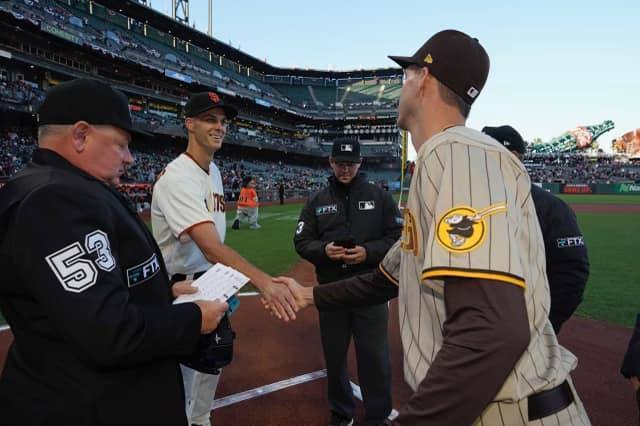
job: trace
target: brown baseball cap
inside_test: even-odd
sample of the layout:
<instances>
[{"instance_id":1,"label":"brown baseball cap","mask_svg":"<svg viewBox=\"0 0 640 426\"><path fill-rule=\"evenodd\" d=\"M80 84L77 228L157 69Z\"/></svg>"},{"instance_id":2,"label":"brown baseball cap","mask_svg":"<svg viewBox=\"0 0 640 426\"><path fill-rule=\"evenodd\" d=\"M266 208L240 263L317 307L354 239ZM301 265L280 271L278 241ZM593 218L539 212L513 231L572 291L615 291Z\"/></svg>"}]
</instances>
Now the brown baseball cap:
<instances>
[{"instance_id":1,"label":"brown baseball cap","mask_svg":"<svg viewBox=\"0 0 640 426\"><path fill-rule=\"evenodd\" d=\"M485 84L489 73L490 62L487 53L478 40L462 32L450 29L436 33L423 44L413 56L388 56L403 68L413 65L420 67L427 67L430 73L436 77L440 82L462 98L468 105L472 104L477 98Z\"/></svg>"}]
</instances>

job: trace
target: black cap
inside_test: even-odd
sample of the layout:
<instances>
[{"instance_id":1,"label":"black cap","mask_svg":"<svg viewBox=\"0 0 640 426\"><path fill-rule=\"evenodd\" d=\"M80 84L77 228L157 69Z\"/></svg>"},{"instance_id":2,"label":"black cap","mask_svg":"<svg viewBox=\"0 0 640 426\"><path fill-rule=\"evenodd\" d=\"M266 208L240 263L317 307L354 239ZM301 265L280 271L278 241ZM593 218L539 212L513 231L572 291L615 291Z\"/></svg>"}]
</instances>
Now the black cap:
<instances>
[{"instance_id":1,"label":"black cap","mask_svg":"<svg viewBox=\"0 0 640 426\"><path fill-rule=\"evenodd\" d=\"M224 111L228 119L233 119L238 115L238 111L232 106L225 103L216 92L201 92L199 93L193 94L184 107L185 117L193 117L214 108L222 108Z\"/></svg>"},{"instance_id":2,"label":"black cap","mask_svg":"<svg viewBox=\"0 0 640 426\"><path fill-rule=\"evenodd\" d=\"M482 132L488 135L502 144L510 151L514 151L521 154L525 154L526 150L526 145L520 134L512 127L507 125L496 127L485 126L482 130Z\"/></svg>"},{"instance_id":3,"label":"black cap","mask_svg":"<svg viewBox=\"0 0 640 426\"><path fill-rule=\"evenodd\" d=\"M485 84L489 73L489 57L479 41L462 32L455 30L445 30L435 34L421 46L414 55L409 57L401 56L388 56L403 68L413 65L421 67L427 67L430 73L436 77L440 82L462 98L468 105L472 104L477 98Z\"/></svg>"},{"instance_id":4,"label":"black cap","mask_svg":"<svg viewBox=\"0 0 640 426\"><path fill-rule=\"evenodd\" d=\"M147 136L151 135L134 127L132 121L128 100L124 94L105 83L91 79L75 79L55 86L48 90L43 103L38 111L38 125L71 125L79 121L84 121L94 125L111 125L132 133Z\"/></svg>"},{"instance_id":5,"label":"black cap","mask_svg":"<svg viewBox=\"0 0 640 426\"><path fill-rule=\"evenodd\" d=\"M338 139L334 141L332 148L331 157L334 161L339 162L351 162L356 163L361 161L360 149L360 145L358 141L349 140L343 139Z\"/></svg>"}]
</instances>

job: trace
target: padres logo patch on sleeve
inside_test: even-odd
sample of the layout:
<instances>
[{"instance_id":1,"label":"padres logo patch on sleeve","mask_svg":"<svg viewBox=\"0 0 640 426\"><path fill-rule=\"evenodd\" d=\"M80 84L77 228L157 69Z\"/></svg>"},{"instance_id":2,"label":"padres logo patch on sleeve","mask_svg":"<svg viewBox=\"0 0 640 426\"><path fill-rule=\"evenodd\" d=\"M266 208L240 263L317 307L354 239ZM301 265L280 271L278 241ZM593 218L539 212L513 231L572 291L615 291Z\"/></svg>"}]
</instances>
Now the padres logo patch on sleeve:
<instances>
[{"instance_id":1,"label":"padres logo patch on sleeve","mask_svg":"<svg viewBox=\"0 0 640 426\"><path fill-rule=\"evenodd\" d=\"M465 253L471 251L480 246L486 237L487 229L485 218L491 215L507 211L505 204L501 203L478 211L471 207L465 206L455 207L444 214L438 222L437 229L437 240L446 250L456 253Z\"/></svg>"},{"instance_id":2,"label":"padres logo patch on sleeve","mask_svg":"<svg viewBox=\"0 0 640 426\"><path fill-rule=\"evenodd\" d=\"M408 252L412 252L416 257L419 252L419 244L417 232L418 230L415 218L409 208L405 208L403 212L404 216L403 223L403 227L401 243L401 247L403 251Z\"/></svg>"}]
</instances>

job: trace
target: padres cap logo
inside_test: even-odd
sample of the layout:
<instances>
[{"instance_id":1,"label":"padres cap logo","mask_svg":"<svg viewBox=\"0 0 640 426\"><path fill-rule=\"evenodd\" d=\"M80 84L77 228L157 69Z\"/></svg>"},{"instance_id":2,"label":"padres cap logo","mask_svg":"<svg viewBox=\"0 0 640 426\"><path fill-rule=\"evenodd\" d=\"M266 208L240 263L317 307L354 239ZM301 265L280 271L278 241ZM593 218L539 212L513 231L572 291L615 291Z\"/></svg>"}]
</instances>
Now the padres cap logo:
<instances>
[{"instance_id":1,"label":"padres cap logo","mask_svg":"<svg viewBox=\"0 0 640 426\"><path fill-rule=\"evenodd\" d=\"M456 253L465 253L473 250L481 245L486 237L487 227L485 220L487 216L506 211L506 206L502 203L479 211L467 206L455 207L444 214L438 222L437 229L437 240L446 250Z\"/></svg>"}]
</instances>

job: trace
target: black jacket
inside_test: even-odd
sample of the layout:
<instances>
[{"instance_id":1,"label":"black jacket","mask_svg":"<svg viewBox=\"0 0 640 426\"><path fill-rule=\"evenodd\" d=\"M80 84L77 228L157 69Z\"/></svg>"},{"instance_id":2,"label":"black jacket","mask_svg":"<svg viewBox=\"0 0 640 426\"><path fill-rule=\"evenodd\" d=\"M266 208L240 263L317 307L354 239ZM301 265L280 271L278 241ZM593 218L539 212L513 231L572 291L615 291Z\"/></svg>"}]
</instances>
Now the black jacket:
<instances>
[{"instance_id":1,"label":"black jacket","mask_svg":"<svg viewBox=\"0 0 640 426\"><path fill-rule=\"evenodd\" d=\"M621 374L627 378L636 377L640 378L640 315L638 315L636 321L635 328L629 343L627 351L625 355L621 369Z\"/></svg>"},{"instance_id":2,"label":"black jacket","mask_svg":"<svg viewBox=\"0 0 640 426\"><path fill-rule=\"evenodd\" d=\"M318 281L322 284L368 271L376 267L390 248L400 237L402 226L402 218L391 195L374 185L367 183L363 178L358 176L348 185L341 184L333 175L329 180L329 186L316 194L308 201L301 213L294 239L295 248L299 255L315 265ZM367 255L365 262L353 265L347 265L340 261L331 261L325 253L325 247L330 241L353 239L356 245L361 245L366 249Z\"/></svg>"},{"instance_id":3,"label":"black jacket","mask_svg":"<svg viewBox=\"0 0 640 426\"><path fill-rule=\"evenodd\" d=\"M3 276L0 282L0 307L15 335L0 380L0 424L57 425L139 424L160 425L186 425L183 387L177 357L194 352L199 337L201 313L195 304L171 305L169 281L160 251L151 235L130 204L117 192L73 166L53 151L37 149L32 163L0 189L0 266Z\"/></svg>"},{"instance_id":4,"label":"black jacket","mask_svg":"<svg viewBox=\"0 0 640 426\"><path fill-rule=\"evenodd\" d=\"M574 212L563 200L535 185L532 185L532 196L541 228L545 246L547 274L550 288L551 300L550 320L557 334L560 330L562 325L573 313L581 302L589 274L589 263L586 246Z\"/></svg>"}]
</instances>

